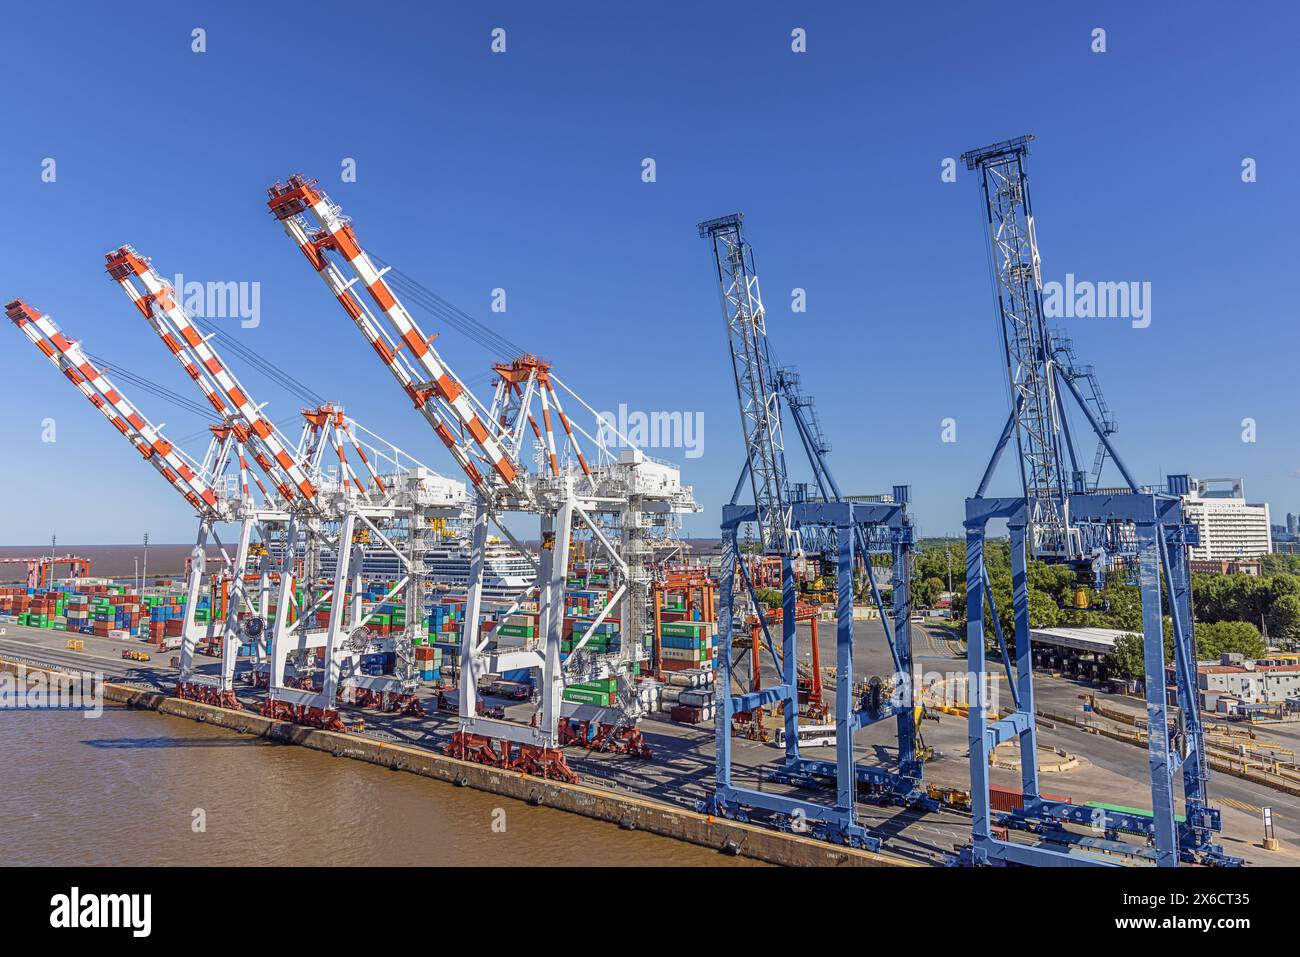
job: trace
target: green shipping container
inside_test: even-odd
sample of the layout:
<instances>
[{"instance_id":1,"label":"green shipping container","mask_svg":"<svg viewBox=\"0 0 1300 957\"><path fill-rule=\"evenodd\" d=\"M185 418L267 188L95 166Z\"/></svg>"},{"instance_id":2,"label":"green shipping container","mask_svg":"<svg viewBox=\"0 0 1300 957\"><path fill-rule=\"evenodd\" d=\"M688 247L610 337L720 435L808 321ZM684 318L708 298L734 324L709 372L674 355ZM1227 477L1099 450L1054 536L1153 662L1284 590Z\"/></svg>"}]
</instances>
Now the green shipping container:
<instances>
[{"instance_id":1,"label":"green shipping container","mask_svg":"<svg viewBox=\"0 0 1300 957\"><path fill-rule=\"evenodd\" d=\"M563 699L574 703L587 704L606 707L613 705L612 695L603 692L585 691L574 688L566 688L563 693Z\"/></svg>"},{"instance_id":2,"label":"green shipping container","mask_svg":"<svg viewBox=\"0 0 1300 957\"><path fill-rule=\"evenodd\" d=\"M678 637L699 637L710 634L711 624L703 622L662 622L660 630L662 635L668 635Z\"/></svg>"},{"instance_id":3,"label":"green shipping container","mask_svg":"<svg viewBox=\"0 0 1300 957\"><path fill-rule=\"evenodd\" d=\"M618 678L610 677L588 682L577 683L569 686L571 688L584 691L594 691L608 693L612 693L616 692L618 683Z\"/></svg>"}]
</instances>

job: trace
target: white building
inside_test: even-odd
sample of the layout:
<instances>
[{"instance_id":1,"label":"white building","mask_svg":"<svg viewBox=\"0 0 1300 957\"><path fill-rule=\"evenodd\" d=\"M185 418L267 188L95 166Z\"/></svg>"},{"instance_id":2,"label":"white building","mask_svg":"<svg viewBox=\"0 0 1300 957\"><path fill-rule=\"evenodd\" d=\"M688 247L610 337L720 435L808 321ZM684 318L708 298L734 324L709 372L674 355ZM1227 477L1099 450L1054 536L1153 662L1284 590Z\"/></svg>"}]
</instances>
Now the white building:
<instances>
[{"instance_id":1,"label":"white building","mask_svg":"<svg viewBox=\"0 0 1300 957\"><path fill-rule=\"evenodd\" d=\"M1204 561L1219 561L1262 556L1270 553L1272 546L1269 510L1268 504L1251 504L1245 500L1243 480L1239 479L1195 479L1192 484L1192 491L1182 497L1188 520L1198 526L1200 531L1200 545L1190 549L1190 559Z\"/></svg>"},{"instance_id":2,"label":"white building","mask_svg":"<svg viewBox=\"0 0 1300 957\"><path fill-rule=\"evenodd\" d=\"M1202 709L1217 710L1217 697L1231 698L1246 704L1281 704L1300 693L1300 665L1287 661L1268 659L1257 661L1246 661L1239 655L1225 654L1219 663L1197 663L1197 681L1202 700Z\"/></svg>"}]
</instances>

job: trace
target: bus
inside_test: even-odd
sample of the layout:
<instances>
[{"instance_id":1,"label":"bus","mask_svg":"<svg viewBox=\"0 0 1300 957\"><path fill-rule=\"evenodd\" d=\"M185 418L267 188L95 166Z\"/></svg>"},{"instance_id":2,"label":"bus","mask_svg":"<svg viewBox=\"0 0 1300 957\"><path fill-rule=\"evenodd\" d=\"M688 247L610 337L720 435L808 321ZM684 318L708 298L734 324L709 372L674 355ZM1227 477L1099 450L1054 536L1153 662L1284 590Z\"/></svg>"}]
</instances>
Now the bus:
<instances>
[{"instance_id":1,"label":"bus","mask_svg":"<svg viewBox=\"0 0 1300 957\"><path fill-rule=\"evenodd\" d=\"M836 726L832 724L812 724L799 726L797 734L797 739L799 747L833 747L836 743ZM779 748L784 748L786 741L784 727L775 730L770 743Z\"/></svg>"}]
</instances>

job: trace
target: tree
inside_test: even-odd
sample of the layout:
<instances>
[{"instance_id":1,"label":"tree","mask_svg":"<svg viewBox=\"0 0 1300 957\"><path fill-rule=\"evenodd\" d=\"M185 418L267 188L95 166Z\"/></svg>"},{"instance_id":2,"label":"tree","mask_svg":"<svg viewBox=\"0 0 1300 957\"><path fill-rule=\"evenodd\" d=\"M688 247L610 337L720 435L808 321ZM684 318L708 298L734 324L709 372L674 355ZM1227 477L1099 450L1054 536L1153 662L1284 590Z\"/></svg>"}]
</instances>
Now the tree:
<instances>
[{"instance_id":1,"label":"tree","mask_svg":"<svg viewBox=\"0 0 1300 957\"><path fill-rule=\"evenodd\" d=\"M1262 639L1258 628L1249 622L1237 621L1224 621L1198 624L1195 630L1197 655L1199 660L1215 660L1228 653L1239 653L1249 659L1261 658L1266 652L1266 646Z\"/></svg>"},{"instance_id":2,"label":"tree","mask_svg":"<svg viewBox=\"0 0 1300 957\"><path fill-rule=\"evenodd\" d=\"M1276 640L1289 643L1300 641L1300 594L1284 594L1275 599L1271 606L1270 613L1266 619L1271 637Z\"/></svg>"},{"instance_id":3,"label":"tree","mask_svg":"<svg viewBox=\"0 0 1300 957\"><path fill-rule=\"evenodd\" d=\"M1115 642L1115 650L1105 658L1109 672L1116 676L1132 680L1143 680L1145 676L1144 642L1141 636L1129 633L1118 637Z\"/></svg>"},{"instance_id":4,"label":"tree","mask_svg":"<svg viewBox=\"0 0 1300 957\"><path fill-rule=\"evenodd\" d=\"M914 604L920 607L932 607L944 590L944 583L940 578L932 577L914 579L912 586L912 597Z\"/></svg>"},{"instance_id":5,"label":"tree","mask_svg":"<svg viewBox=\"0 0 1300 957\"><path fill-rule=\"evenodd\" d=\"M1300 576L1300 555L1284 554L1268 554L1261 557L1261 569L1263 574L1269 576L1283 575L1292 576Z\"/></svg>"}]
</instances>

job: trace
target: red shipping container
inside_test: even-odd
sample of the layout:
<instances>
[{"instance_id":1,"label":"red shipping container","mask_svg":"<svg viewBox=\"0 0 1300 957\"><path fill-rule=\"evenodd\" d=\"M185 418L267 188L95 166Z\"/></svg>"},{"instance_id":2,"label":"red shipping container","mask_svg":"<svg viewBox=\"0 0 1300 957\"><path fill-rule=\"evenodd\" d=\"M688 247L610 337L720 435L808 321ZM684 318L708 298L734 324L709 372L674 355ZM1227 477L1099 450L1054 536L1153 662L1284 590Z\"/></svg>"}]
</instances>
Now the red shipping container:
<instances>
[{"instance_id":1,"label":"red shipping container","mask_svg":"<svg viewBox=\"0 0 1300 957\"><path fill-rule=\"evenodd\" d=\"M700 708L677 704L673 706L670 712L670 716L674 722L693 724L699 723L702 718L703 712Z\"/></svg>"},{"instance_id":2,"label":"red shipping container","mask_svg":"<svg viewBox=\"0 0 1300 957\"><path fill-rule=\"evenodd\" d=\"M990 806L993 811L1008 812L1024 808L1022 791L990 785ZM1072 803L1072 799L1068 796L1050 794L1043 791L1040 796L1046 800L1061 803Z\"/></svg>"}]
</instances>

